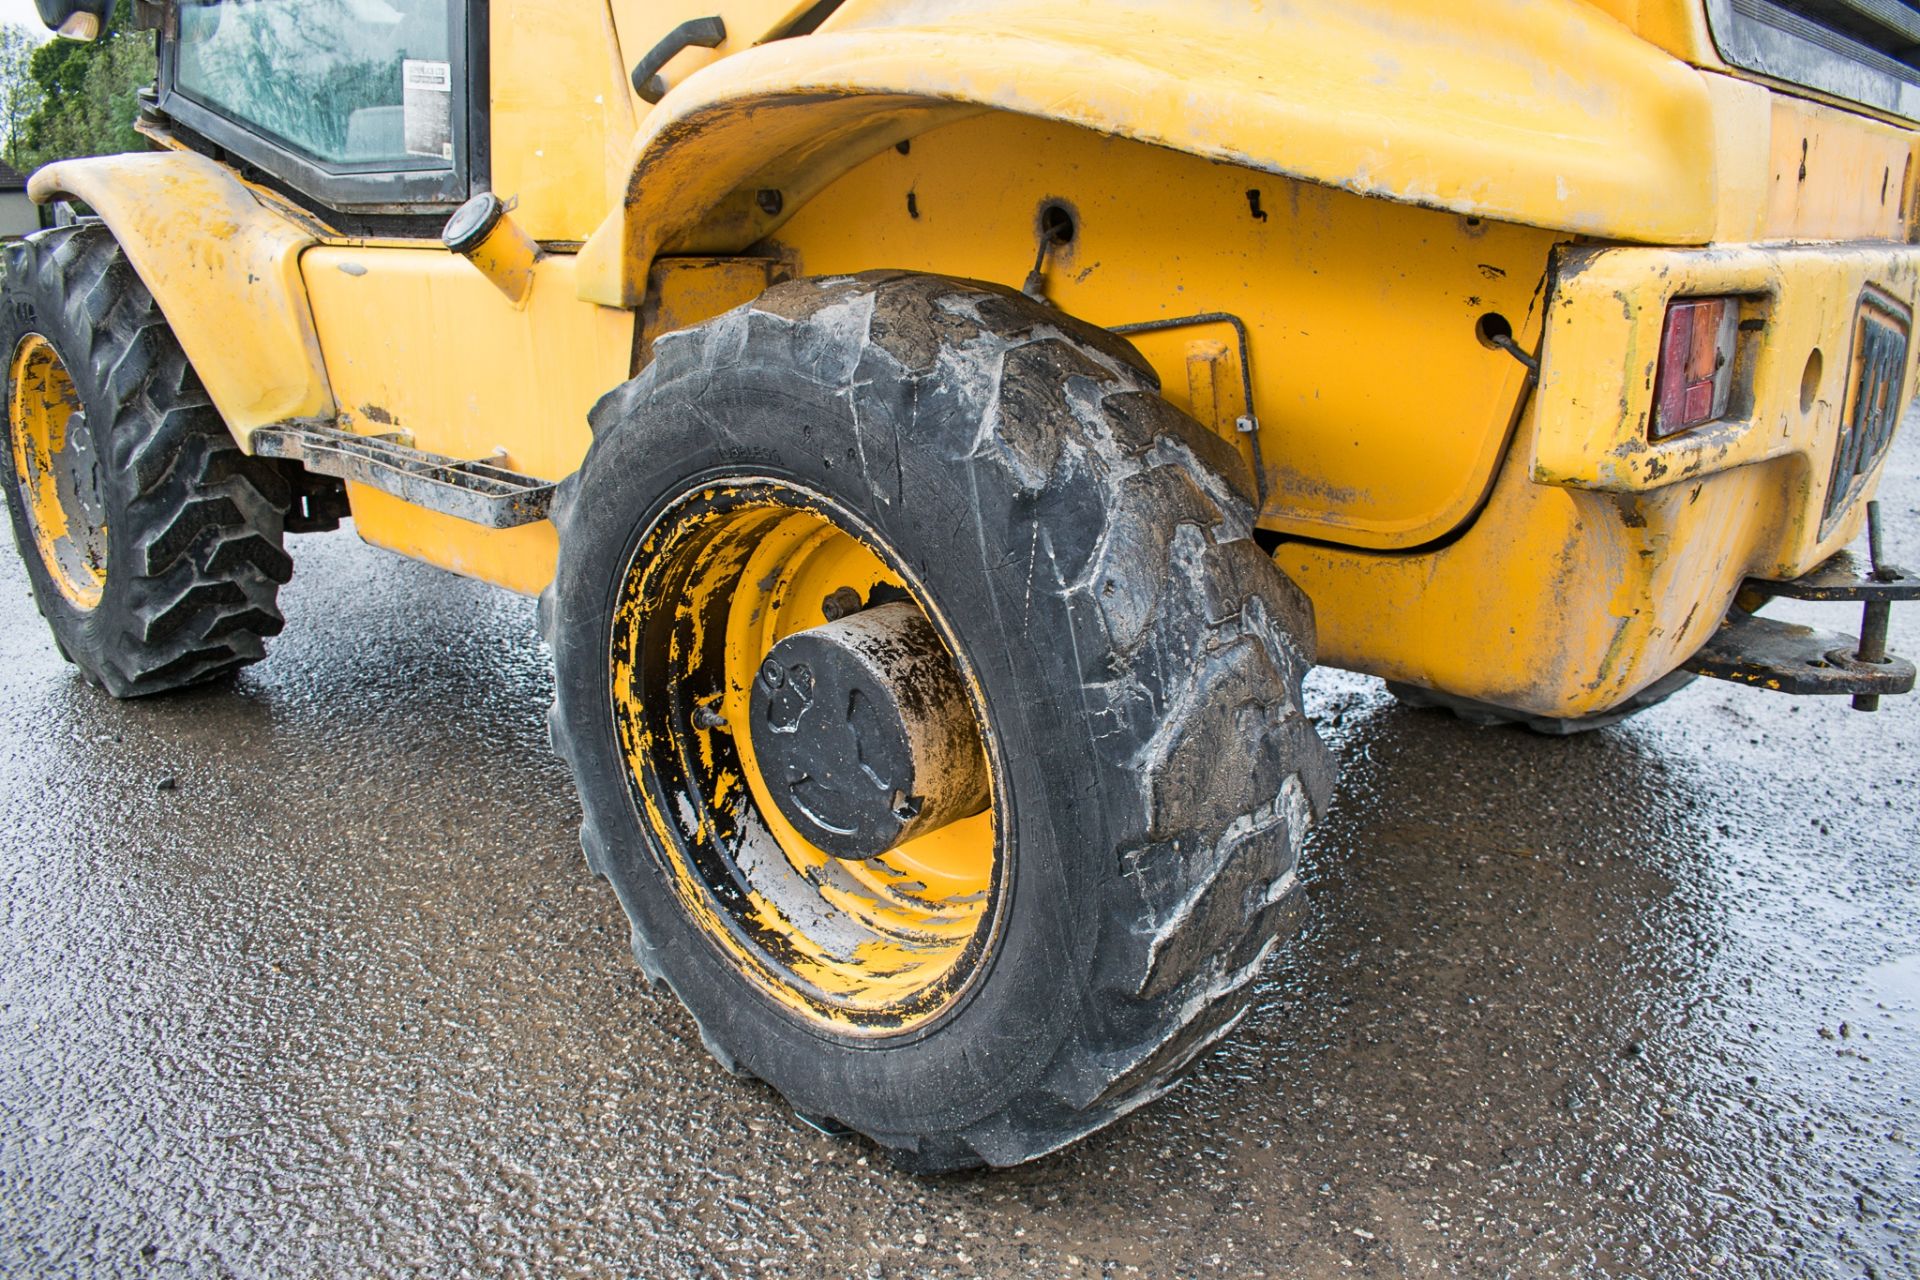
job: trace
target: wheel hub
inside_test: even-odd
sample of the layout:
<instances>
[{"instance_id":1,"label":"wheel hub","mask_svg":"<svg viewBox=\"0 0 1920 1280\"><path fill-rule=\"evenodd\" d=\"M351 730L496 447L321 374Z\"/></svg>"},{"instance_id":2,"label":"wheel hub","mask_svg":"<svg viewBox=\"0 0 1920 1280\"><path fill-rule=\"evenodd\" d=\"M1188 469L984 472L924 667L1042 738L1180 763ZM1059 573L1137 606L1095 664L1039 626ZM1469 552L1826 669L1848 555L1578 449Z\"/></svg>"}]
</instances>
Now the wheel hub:
<instances>
[{"instance_id":1,"label":"wheel hub","mask_svg":"<svg viewBox=\"0 0 1920 1280\"><path fill-rule=\"evenodd\" d=\"M783 815L812 843L840 859L868 859L988 807L989 790L980 734L959 673L931 623L915 604L902 602L879 605L787 637L771 648L752 685L749 719L752 742L768 789Z\"/></svg>"},{"instance_id":2,"label":"wheel hub","mask_svg":"<svg viewBox=\"0 0 1920 1280\"><path fill-rule=\"evenodd\" d=\"M11 364L9 413L14 472L37 549L57 589L76 609L92 609L100 603L106 580L108 535L99 474L100 461L91 430L70 375L50 341L33 333L20 342Z\"/></svg>"}]
</instances>

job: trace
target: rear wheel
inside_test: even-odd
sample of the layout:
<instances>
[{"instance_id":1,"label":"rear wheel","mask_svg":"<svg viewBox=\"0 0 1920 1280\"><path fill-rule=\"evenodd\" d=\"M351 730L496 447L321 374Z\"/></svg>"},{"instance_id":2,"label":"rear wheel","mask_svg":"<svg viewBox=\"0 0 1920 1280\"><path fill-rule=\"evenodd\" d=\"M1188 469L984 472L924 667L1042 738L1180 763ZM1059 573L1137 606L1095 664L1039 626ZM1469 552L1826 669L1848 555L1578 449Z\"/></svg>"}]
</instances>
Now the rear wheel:
<instances>
[{"instance_id":1,"label":"rear wheel","mask_svg":"<svg viewBox=\"0 0 1920 1280\"><path fill-rule=\"evenodd\" d=\"M722 1063L773 1083L803 1115L860 1130L918 1170L1015 1163L1057 1148L1157 1095L1246 1012L1253 976L1293 917L1297 848L1331 786L1331 762L1299 705L1313 634L1309 606L1251 541L1247 482L1236 452L1164 403L1132 349L1013 293L928 277L880 275L783 285L749 306L659 342L649 369L596 407L594 447L555 505L562 557L542 614L558 671L552 733L581 790L588 863L612 882L630 916L637 962L678 994Z\"/></svg>"},{"instance_id":2,"label":"rear wheel","mask_svg":"<svg viewBox=\"0 0 1920 1280\"><path fill-rule=\"evenodd\" d=\"M213 408L151 296L103 226L84 223L38 234L8 247L0 313L0 351L9 360L1 481L35 599L63 656L116 697L143 695L211 679L263 657L264 638L282 629L276 591L292 573L282 542L288 487L270 463L245 457Z\"/></svg>"}]
</instances>

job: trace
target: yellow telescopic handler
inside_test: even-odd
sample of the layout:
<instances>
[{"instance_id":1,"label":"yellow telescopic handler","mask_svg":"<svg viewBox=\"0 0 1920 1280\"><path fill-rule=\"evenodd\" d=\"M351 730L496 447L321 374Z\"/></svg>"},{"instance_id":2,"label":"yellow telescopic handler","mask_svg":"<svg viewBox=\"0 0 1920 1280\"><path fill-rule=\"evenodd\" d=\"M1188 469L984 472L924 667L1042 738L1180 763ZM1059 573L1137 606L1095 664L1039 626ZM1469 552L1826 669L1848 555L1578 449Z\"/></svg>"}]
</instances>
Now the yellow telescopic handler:
<instances>
[{"instance_id":1,"label":"yellow telescopic handler","mask_svg":"<svg viewBox=\"0 0 1920 1280\"><path fill-rule=\"evenodd\" d=\"M1920 583L1880 557L1849 559L1914 382L1913 315L1920 284L1920 4L1886 0L1370 0L1265 5L1181 0L134 0L159 62L138 123L152 151L51 164L30 181L61 224L5 248L6 500L41 613L83 677L124 698L220 678L262 657L292 570L285 534L352 525L370 543L531 596L556 668L551 736L578 784L586 861L620 896L640 968L678 995L721 1064L766 1081L822 1129L859 1131L917 1171L1018 1163L1057 1149L1158 1096L1246 1014L1261 965L1294 931L1301 845L1335 778L1300 691L1315 661L1384 677L1401 700L1559 734L1616 723L1699 675L1875 706L1916 677L1886 646L1888 612ZM1858 638L1769 619L1760 609L1775 596L1859 603ZM110 0L37 0L47 24L72 39L99 35Z\"/></svg>"}]
</instances>

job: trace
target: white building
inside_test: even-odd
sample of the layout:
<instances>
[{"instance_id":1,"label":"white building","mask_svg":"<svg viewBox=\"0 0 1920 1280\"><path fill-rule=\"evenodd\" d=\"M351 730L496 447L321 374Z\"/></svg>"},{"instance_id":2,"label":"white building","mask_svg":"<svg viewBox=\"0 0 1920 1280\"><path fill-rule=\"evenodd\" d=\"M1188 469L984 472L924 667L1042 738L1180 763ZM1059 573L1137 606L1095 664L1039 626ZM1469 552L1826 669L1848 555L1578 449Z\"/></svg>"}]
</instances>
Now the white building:
<instances>
[{"instance_id":1,"label":"white building","mask_svg":"<svg viewBox=\"0 0 1920 1280\"><path fill-rule=\"evenodd\" d=\"M27 178L5 163L0 161L0 239L16 239L37 230L42 226L40 209L29 200L26 192Z\"/></svg>"}]
</instances>

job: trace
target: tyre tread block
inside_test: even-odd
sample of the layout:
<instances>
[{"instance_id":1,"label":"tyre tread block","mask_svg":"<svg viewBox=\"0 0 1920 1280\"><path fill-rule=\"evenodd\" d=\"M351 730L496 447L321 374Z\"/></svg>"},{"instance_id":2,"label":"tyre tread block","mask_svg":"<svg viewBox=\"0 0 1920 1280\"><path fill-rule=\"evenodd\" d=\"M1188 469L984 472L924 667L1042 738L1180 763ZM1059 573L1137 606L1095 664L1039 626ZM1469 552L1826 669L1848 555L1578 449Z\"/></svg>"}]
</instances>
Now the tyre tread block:
<instances>
[{"instance_id":1,"label":"tyre tread block","mask_svg":"<svg viewBox=\"0 0 1920 1280\"><path fill-rule=\"evenodd\" d=\"M291 495L285 480L271 465L246 457L228 433L153 299L105 227L91 223L38 233L7 250L8 324L36 315L76 381L98 441L111 541L105 594L91 617L67 605L33 556L28 559L37 604L55 630L57 644L85 676L118 697L142 696L209 680L265 656L264 639L285 626L275 595L293 569L283 544L284 517Z\"/></svg>"}]
</instances>

